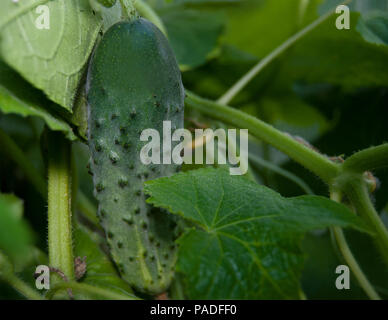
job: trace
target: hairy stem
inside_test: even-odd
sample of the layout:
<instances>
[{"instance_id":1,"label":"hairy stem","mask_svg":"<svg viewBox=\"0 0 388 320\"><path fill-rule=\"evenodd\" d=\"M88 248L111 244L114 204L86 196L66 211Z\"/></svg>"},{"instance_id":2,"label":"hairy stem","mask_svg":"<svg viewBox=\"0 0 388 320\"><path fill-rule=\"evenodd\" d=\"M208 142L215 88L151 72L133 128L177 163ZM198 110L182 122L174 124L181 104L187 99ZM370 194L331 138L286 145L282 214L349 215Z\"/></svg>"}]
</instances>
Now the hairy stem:
<instances>
[{"instance_id":1,"label":"hairy stem","mask_svg":"<svg viewBox=\"0 0 388 320\"><path fill-rule=\"evenodd\" d=\"M186 91L187 96L185 101L187 107L200 111L202 113L240 128L248 129L249 133L255 137L273 146L287 155L317 175L326 182L329 183L340 173L340 166L329 159L325 156L311 149L297 141L290 136L276 129L270 125L256 118L238 110L200 97L190 92Z\"/></svg>"},{"instance_id":2,"label":"hairy stem","mask_svg":"<svg viewBox=\"0 0 388 320\"><path fill-rule=\"evenodd\" d=\"M375 233L375 237L376 245L380 252L386 264L388 265L388 230L380 218L373 205L371 201L366 183L364 180L362 175L351 175L351 177L347 179L347 183L344 187L345 192L351 202L355 208L358 214L366 220L370 225Z\"/></svg>"},{"instance_id":3,"label":"hairy stem","mask_svg":"<svg viewBox=\"0 0 388 320\"><path fill-rule=\"evenodd\" d=\"M337 227L332 227L331 230L333 234L336 241L338 247L345 261L348 265L360 285L368 297L373 300L382 300L371 284L362 270L354 256L347 242L344 234L341 228ZM341 203L341 194L338 192L331 192L330 198L335 201Z\"/></svg>"},{"instance_id":4,"label":"hairy stem","mask_svg":"<svg viewBox=\"0 0 388 320\"><path fill-rule=\"evenodd\" d=\"M122 12L123 18L127 18L130 20L137 18L137 13L134 4L134 0L120 0L120 3L122 8Z\"/></svg>"},{"instance_id":5,"label":"hairy stem","mask_svg":"<svg viewBox=\"0 0 388 320\"><path fill-rule=\"evenodd\" d=\"M261 60L229 89L217 102L221 104L229 104L236 95L255 77L268 65L278 57L299 40L309 33L330 17L336 11L333 9L328 12L320 17L309 25L304 28L289 38L283 43L269 54ZM344 4L351 2L350 0L344 2Z\"/></svg>"},{"instance_id":6,"label":"hairy stem","mask_svg":"<svg viewBox=\"0 0 388 320\"><path fill-rule=\"evenodd\" d=\"M388 142L379 146L371 147L367 149L358 152L354 154L348 158L346 160L343 164L344 170L347 170L361 173L366 171L378 169L388 167Z\"/></svg>"},{"instance_id":7,"label":"hairy stem","mask_svg":"<svg viewBox=\"0 0 388 320\"><path fill-rule=\"evenodd\" d=\"M61 133L53 132L48 132L48 152L49 156L48 163L48 236L49 258L50 266L60 269L66 276L70 280L74 278L74 271L72 245L71 202L71 178L70 169L71 165L70 150L70 143L65 139Z\"/></svg>"},{"instance_id":8,"label":"hairy stem","mask_svg":"<svg viewBox=\"0 0 388 320\"><path fill-rule=\"evenodd\" d=\"M345 261L348 265L352 271L360 286L361 286L368 297L373 300L382 300L378 294L373 287L363 272L361 268L357 262L348 245L344 234L341 228L337 227L332 227L332 231L339 249Z\"/></svg>"}]
</instances>

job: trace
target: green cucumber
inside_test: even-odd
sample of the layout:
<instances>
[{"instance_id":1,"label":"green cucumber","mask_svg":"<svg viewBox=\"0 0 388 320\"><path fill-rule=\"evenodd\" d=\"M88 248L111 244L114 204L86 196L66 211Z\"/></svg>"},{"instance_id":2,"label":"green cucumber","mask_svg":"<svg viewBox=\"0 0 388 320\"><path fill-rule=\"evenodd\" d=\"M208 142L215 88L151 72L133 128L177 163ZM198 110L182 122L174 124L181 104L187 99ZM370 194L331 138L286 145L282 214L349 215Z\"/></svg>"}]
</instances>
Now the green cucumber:
<instances>
[{"instance_id":1,"label":"green cucumber","mask_svg":"<svg viewBox=\"0 0 388 320\"><path fill-rule=\"evenodd\" d=\"M177 61L167 40L155 25L144 19L116 23L105 33L95 50L89 66L87 83L88 117L88 133L91 156L90 167L95 188L95 195L99 203L98 214L102 225L105 231L112 256L124 280L141 292L157 294L165 291L170 284L176 259L176 248L174 243L176 232L175 218L170 214L151 207L147 204L143 189L143 181L171 175L180 169L176 164L144 165L140 160L140 150L148 142L140 142L141 131L150 128L158 130L162 138L163 121L170 120L172 129L183 128L184 104L184 90Z\"/></svg>"}]
</instances>

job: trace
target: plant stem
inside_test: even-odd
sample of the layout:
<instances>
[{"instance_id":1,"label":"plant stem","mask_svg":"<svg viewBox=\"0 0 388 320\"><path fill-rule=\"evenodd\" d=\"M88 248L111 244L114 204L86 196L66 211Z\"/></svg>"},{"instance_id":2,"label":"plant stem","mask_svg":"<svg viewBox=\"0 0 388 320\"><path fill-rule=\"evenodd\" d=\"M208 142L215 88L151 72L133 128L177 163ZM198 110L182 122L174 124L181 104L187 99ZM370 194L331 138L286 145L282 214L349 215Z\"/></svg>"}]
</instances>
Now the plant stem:
<instances>
[{"instance_id":1,"label":"plant stem","mask_svg":"<svg viewBox=\"0 0 388 320\"><path fill-rule=\"evenodd\" d=\"M375 234L375 238L376 244L386 264L388 265L388 230L380 218L373 205L370 198L367 186L364 180L362 174L358 175L353 175L347 179L348 183L344 187L345 192L351 202L355 208L358 214L364 218L370 225L374 230Z\"/></svg>"},{"instance_id":2,"label":"plant stem","mask_svg":"<svg viewBox=\"0 0 388 320\"><path fill-rule=\"evenodd\" d=\"M136 0L134 3L135 8L136 8L140 15L147 19L157 26L166 37L167 37L167 31L162 21L150 5L145 2L141 0Z\"/></svg>"},{"instance_id":3,"label":"plant stem","mask_svg":"<svg viewBox=\"0 0 388 320\"><path fill-rule=\"evenodd\" d=\"M361 173L367 171L381 168L388 167L388 142L379 146L369 148L356 153L351 156L347 158L343 165L344 170L347 170Z\"/></svg>"},{"instance_id":4,"label":"plant stem","mask_svg":"<svg viewBox=\"0 0 388 320\"><path fill-rule=\"evenodd\" d=\"M329 159L325 156L311 149L297 141L290 136L276 129L270 125L256 118L238 110L197 96L190 92L186 91L187 96L185 101L186 106L199 111L209 116L233 125L240 128L248 129L249 133L255 137L273 146L287 155L317 175L326 182L329 183L340 173L340 166Z\"/></svg>"},{"instance_id":5,"label":"plant stem","mask_svg":"<svg viewBox=\"0 0 388 320\"><path fill-rule=\"evenodd\" d=\"M134 1L132 0L120 0L120 2L122 9L123 14L123 18L127 18L130 20L137 18L137 13L134 5Z\"/></svg>"},{"instance_id":6,"label":"plant stem","mask_svg":"<svg viewBox=\"0 0 388 320\"><path fill-rule=\"evenodd\" d=\"M309 25L304 28L289 38L283 43L260 61L239 80L217 101L221 104L229 104L236 95L261 71L274 60L278 57L299 40L317 27L331 16L336 11L333 9L328 12L320 17ZM344 4L348 3L352 0L344 1Z\"/></svg>"},{"instance_id":7,"label":"plant stem","mask_svg":"<svg viewBox=\"0 0 388 320\"><path fill-rule=\"evenodd\" d=\"M12 138L7 135L1 128L0 131L0 147L2 151L6 153L8 157L14 161L23 171L27 178L35 187L40 194L45 198L47 194L47 190L46 183L37 170L25 156L21 149L17 145Z\"/></svg>"},{"instance_id":8,"label":"plant stem","mask_svg":"<svg viewBox=\"0 0 388 320\"><path fill-rule=\"evenodd\" d=\"M374 289L360 267L352 253L348 245L344 234L341 228L337 227L332 227L332 231L336 240L338 247L344 259L352 271L354 275L358 282L365 292L368 297L373 300L382 300L378 294Z\"/></svg>"},{"instance_id":9,"label":"plant stem","mask_svg":"<svg viewBox=\"0 0 388 320\"><path fill-rule=\"evenodd\" d=\"M7 276L3 278L8 284L25 297L30 300L43 300L44 298L31 287L23 281L13 274L7 274Z\"/></svg>"},{"instance_id":10,"label":"plant stem","mask_svg":"<svg viewBox=\"0 0 388 320\"><path fill-rule=\"evenodd\" d=\"M71 281L74 277L74 271L72 245L71 202L71 173L70 175L71 160L70 143L64 138L62 134L55 132L48 132L48 152L49 156L48 163L48 236L49 258L50 266L60 269Z\"/></svg>"},{"instance_id":11,"label":"plant stem","mask_svg":"<svg viewBox=\"0 0 388 320\"><path fill-rule=\"evenodd\" d=\"M57 292L61 290L65 290L69 288L75 291L96 295L103 297L107 299L116 300L141 300L136 297L132 297L118 293L98 287L93 286L88 284L76 282L72 281L73 282L63 282L59 283L52 288L47 294L47 299L52 299Z\"/></svg>"},{"instance_id":12,"label":"plant stem","mask_svg":"<svg viewBox=\"0 0 388 320\"><path fill-rule=\"evenodd\" d=\"M333 234L336 241L338 247L345 261L349 266L358 282L365 292L370 299L375 300L382 300L378 294L374 289L359 265L352 252L347 242L344 234L342 229L338 227L332 227L331 230ZM341 203L342 196L340 192L330 192L330 198L334 201Z\"/></svg>"}]
</instances>

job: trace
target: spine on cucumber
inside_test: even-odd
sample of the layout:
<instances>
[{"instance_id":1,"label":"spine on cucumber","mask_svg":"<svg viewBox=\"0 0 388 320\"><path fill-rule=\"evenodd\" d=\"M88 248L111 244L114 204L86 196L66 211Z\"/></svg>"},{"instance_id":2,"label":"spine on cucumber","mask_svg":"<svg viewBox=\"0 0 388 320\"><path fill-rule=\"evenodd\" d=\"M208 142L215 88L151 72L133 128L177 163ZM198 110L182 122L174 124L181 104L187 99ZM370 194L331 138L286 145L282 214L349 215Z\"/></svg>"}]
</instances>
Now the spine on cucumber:
<instances>
[{"instance_id":1,"label":"spine on cucumber","mask_svg":"<svg viewBox=\"0 0 388 320\"><path fill-rule=\"evenodd\" d=\"M145 201L143 190L144 181L170 175L177 171L178 167L173 164L145 165L140 160L140 150L147 142L140 142L140 134L145 129L156 129L162 138L163 121L171 121L172 130L183 127L184 103L184 91L178 66L174 55L165 36L151 23L144 19L116 23L104 35L95 50L89 66L87 84L89 144L91 155L90 167L93 178L96 197L99 203L98 214L106 234L111 253L123 278L139 291L154 294L164 292L171 282L176 256L176 250L174 245L176 224L171 214L150 207Z\"/></svg>"}]
</instances>

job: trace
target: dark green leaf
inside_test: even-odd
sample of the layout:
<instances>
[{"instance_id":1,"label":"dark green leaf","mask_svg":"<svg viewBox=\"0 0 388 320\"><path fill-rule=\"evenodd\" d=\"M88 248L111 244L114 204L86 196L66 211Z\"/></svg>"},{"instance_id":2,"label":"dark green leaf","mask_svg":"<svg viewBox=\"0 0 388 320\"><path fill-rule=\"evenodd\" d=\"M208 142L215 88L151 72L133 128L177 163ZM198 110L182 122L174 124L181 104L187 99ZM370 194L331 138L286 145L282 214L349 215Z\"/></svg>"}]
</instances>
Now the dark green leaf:
<instances>
[{"instance_id":1,"label":"dark green leaf","mask_svg":"<svg viewBox=\"0 0 388 320\"><path fill-rule=\"evenodd\" d=\"M284 198L272 190L254 183L243 177L230 176L227 170L209 168L178 174L170 178L162 178L147 182L145 188L146 193L151 195L148 202L182 216L195 224L197 228L188 230L179 241L180 245L178 264L178 271L185 273L187 283L186 290L191 299L223 299L298 298L299 282L303 261L299 246L304 233L311 230L330 226L351 227L365 232L366 228L362 221L344 206L322 197L314 196L305 196L293 198Z\"/></svg>"},{"instance_id":2,"label":"dark green leaf","mask_svg":"<svg viewBox=\"0 0 388 320\"><path fill-rule=\"evenodd\" d=\"M222 15L216 13L172 7L174 8L161 11L161 17L167 29L169 39L180 66L183 70L199 66L204 63L212 52L216 48L218 38L222 32L224 19Z\"/></svg>"}]
</instances>

